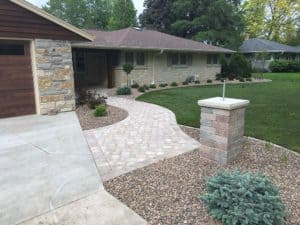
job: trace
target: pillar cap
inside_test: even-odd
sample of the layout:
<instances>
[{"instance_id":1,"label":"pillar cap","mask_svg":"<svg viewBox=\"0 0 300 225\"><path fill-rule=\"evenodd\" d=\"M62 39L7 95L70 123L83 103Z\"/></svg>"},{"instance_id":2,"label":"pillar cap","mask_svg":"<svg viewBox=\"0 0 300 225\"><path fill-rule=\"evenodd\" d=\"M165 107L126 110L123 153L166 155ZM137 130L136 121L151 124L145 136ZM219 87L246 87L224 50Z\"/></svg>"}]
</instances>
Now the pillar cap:
<instances>
[{"instance_id":1,"label":"pillar cap","mask_svg":"<svg viewBox=\"0 0 300 225\"><path fill-rule=\"evenodd\" d=\"M248 100L239 99L229 98L225 98L224 102L222 97L215 97L213 98L212 98L201 100L198 101L198 105L202 107L214 108L218 109L231 110L242 108L243 108L249 105L250 101Z\"/></svg>"}]
</instances>

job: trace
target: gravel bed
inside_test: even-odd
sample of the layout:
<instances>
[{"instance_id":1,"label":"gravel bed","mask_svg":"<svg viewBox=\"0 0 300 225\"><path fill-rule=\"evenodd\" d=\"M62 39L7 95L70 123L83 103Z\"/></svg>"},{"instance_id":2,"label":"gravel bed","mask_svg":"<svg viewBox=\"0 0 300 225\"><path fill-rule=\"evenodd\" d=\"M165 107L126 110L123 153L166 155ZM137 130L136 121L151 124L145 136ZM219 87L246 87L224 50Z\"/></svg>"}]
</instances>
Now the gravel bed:
<instances>
[{"instance_id":1,"label":"gravel bed","mask_svg":"<svg viewBox=\"0 0 300 225\"><path fill-rule=\"evenodd\" d=\"M106 190L123 202L148 221L152 225L179 225L183 224L198 225L220 225L220 222L212 220L198 197L205 193L205 178L212 176L220 169L237 169L243 171L261 172L268 176L279 188L283 200L286 204L288 209L288 215L286 219L286 224L291 225L300 225L300 216L300 177L299 173L300 169L300 155L291 151L254 139L245 139L243 151L238 160L225 167L221 167L211 161L200 157L199 150L187 153L170 159L164 160L146 167L134 171L111 180L104 183Z\"/></svg>"},{"instance_id":2,"label":"gravel bed","mask_svg":"<svg viewBox=\"0 0 300 225\"><path fill-rule=\"evenodd\" d=\"M128 116L128 112L122 109L108 105L107 108L107 112L108 112L107 116L101 117L95 117L93 114L94 110L88 109L90 108L86 105L82 105L84 106L79 106L76 110L77 116L83 130L87 130L94 129L106 126L111 125L118 122L123 120Z\"/></svg>"}]
</instances>

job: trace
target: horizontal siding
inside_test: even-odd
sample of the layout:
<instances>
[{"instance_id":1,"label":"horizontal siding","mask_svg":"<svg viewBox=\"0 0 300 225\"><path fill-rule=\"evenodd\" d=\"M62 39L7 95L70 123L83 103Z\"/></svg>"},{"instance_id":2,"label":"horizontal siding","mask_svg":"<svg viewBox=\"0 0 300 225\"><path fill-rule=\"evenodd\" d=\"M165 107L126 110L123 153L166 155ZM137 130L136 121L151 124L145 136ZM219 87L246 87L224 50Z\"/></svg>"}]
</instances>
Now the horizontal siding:
<instances>
[{"instance_id":1,"label":"horizontal siding","mask_svg":"<svg viewBox=\"0 0 300 225\"><path fill-rule=\"evenodd\" d=\"M66 29L31 12L7 0L0 0L0 37L5 37L28 38L37 38L59 40L75 40L82 41L85 39L80 36Z\"/></svg>"}]
</instances>

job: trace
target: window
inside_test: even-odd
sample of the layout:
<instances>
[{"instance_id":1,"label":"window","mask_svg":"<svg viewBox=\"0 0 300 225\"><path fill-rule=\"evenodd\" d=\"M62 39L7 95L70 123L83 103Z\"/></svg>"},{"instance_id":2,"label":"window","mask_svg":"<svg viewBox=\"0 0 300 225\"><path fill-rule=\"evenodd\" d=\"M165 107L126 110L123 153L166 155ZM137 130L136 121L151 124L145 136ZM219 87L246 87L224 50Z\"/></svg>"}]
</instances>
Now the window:
<instances>
[{"instance_id":1,"label":"window","mask_svg":"<svg viewBox=\"0 0 300 225\"><path fill-rule=\"evenodd\" d=\"M120 64L120 53L115 52L113 53L112 54L112 66L114 67L118 67Z\"/></svg>"},{"instance_id":2,"label":"window","mask_svg":"<svg viewBox=\"0 0 300 225\"><path fill-rule=\"evenodd\" d=\"M171 64L174 65L186 65L188 64L187 60L188 62L188 55L186 54L177 54L173 53L175 54L171 54Z\"/></svg>"},{"instance_id":3,"label":"window","mask_svg":"<svg viewBox=\"0 0 300 225\"><path fill-rule=\"evenodd\" d=\"M125 62L126 64L130 64L133 65L134 63L134 54L132 52L128 52L126 53L125 54Z\"/></svg>"},{"instance_id":4,"label":"window","mask_svg":"<svg viewBox=\"0 0 300 225\"><path fill-rule=\"evenodd\" d=\"M210 54L212 55L207 55L207 64L215 64L213 65L218 64L219 64L219 56L215 54Z\"/></svg>"},{"instance_id":5,"label":"window","mask_svg":"<svg viewBox=\"0 0 300 225\"><path fill-rule=\"evenodd\" d=\"M145 54L143 53L136 53L136 65L143 66L145 65Z\"/></svg>"},{"instance_id":6,"label":"window","mask_svg":"<svg viewBox=\"0 0 300 225\"><path fill-rule=\"evenodd\" d=\"M0 44L0 55L25 55L24 46L25 45L19 44Z\"/></svg>"},{"instance_id":7,"label":"window","mask_svg":"<svg viewBox=\"0 0 300 225\"><path fill-rule=\"evenodd\" d=\"M77 51L76 54L76 72L85 72L85 56L84 52Z\"/></svg>"}]
</instances>

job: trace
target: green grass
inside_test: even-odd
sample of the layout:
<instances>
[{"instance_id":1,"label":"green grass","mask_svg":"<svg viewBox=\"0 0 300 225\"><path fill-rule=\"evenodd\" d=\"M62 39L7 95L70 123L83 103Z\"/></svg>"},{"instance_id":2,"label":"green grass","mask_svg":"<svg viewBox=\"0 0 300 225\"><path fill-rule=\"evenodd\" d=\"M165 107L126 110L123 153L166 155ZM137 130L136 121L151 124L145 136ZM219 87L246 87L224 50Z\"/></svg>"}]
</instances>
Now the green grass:
<instances>
[{"instance_id":1,"label":"green grass","mask_svg":"<svg viewBox=\"0 0 300 225\"><path fill-rule=\"evenodd\" d=\"M273 82L267 83L261 83L253 84L249 83L234 85L227 85L227 97L247 99L251 102L247 110L246 117L245 132L247 136L251 136L278 144L300 152L300 73L285 73L272 74L264 74L265 78L273 79ZM177 122L184 125L195 127L199 127L200 115L200 110L197 102L198 100L222 95L222 87L219 85L195 87L187 87L149 92L139 97L138 100L156 104L163 106L171 110L176 114Z\"/></svg>"}]
</instances>

